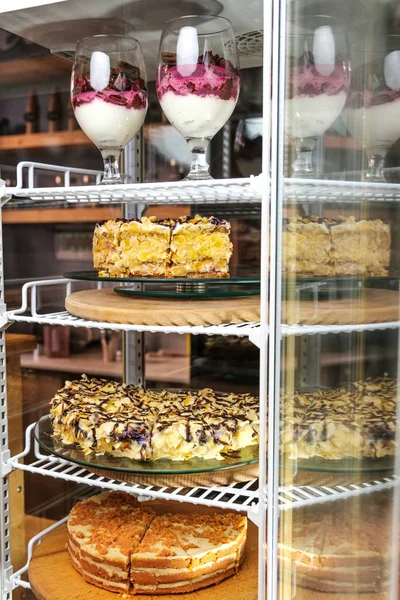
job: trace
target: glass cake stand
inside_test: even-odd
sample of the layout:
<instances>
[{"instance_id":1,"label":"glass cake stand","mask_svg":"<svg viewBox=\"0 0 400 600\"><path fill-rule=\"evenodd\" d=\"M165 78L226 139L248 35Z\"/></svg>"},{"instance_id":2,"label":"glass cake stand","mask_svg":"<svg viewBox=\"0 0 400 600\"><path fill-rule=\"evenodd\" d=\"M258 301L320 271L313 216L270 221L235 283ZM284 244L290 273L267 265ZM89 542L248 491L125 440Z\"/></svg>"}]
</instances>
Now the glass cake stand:
<instances>
[{"instance_id":1,"label":"glass cake stand","mask_svg":"<svg viewBox=\"0 0 400 600\"><path fill-rule=\"evenodd\" d=\"M180 278L134 277L130 278L120 277L101 277L95 269L85 271L64 272L64 277L74 280L131 284L114 288L115 293L133 297L183 298L196 299L227 297L237 297L256 296L260 294L260 280L259 275L251 276L245 276L233 271L230 278Z\"/></svg>"},{"instance_id":2,"label":"glass cake stand","mask_svg":"<svg viewBox=\"0 0 400 600\"><path fill-rule=\"evenodd\" d=\"M98 469L117 472L153 475L173 475L206 473L234 469L247 466L258 462L258 446L250 446L239 451L227 455L223 460L195 458L184 461L176 461L169 459L161 459L153 461L139 461L127 458L115 457L108 455L85 454L77 445L65 445L53 435L51 419L50 415L44 415L37 422L34 431L34 437L42 449L58 457L91 469Z\"/></svg>"}]
</instances>

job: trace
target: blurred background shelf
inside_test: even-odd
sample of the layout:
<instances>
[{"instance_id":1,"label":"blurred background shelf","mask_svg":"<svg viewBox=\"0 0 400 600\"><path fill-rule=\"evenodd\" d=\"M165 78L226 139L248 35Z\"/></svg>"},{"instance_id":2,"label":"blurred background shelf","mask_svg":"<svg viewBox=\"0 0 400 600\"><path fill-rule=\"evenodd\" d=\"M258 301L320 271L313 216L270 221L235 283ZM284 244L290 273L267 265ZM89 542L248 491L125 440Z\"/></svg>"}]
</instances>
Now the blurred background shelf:
<instances>
[{"instance_id":1,"label":"blurred background shelf","mask_svg":"<svg viewBox=\"0 0 400 600\"><path fill-rule=\"evenodd\" d=\"M3 136L0 137L0 150L34 149L39 148L51 148L55 146L61 147L68 146L77 146L94 145L81 130L74 130L72 131L42 132L38 133Z\"/></svg>"},{"instance_id":2,"label":"blurred background shelf","mask_svg":"<svg viewBox=\"0 0 400 600\"><path fill-rule=\"evenodd\" d=\"M60 223L74 223L79 222L94 223L109 219L121 218L121 210L119 206L103 206L99 207L95 206L73 207L70 206L66 208L50 208L32 209L26 208L6 210L3 211L3 223L8 224L22 224L47 223L51 224Z\"/></svg>"}]
</instances>

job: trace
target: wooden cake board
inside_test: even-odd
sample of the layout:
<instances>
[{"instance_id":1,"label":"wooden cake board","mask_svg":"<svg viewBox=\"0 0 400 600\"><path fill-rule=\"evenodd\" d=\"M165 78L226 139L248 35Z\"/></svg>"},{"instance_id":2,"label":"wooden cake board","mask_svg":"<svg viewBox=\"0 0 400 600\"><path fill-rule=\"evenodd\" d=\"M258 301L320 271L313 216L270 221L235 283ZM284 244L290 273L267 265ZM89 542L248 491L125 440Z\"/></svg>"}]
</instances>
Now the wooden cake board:
<instances>
[{"instance_id":1,"label":"wooden cake board","mask_svg":"<svg viewBox=\"0 0 400 600\"><path fill-rule=\"evenodd\" d=\"M29 568L29 580L34 594L40 600L118 600L122 595L101 589L84 581L81 575L72 567L66 547L67 538L66 525L62 525L44 537L41 544L35 548ZM248 521L248 532L245 558L238 574L223 581L217 585L212 585L194 592L186 593L159 595L138 595L134 597L141 600L214 600L218 597L222 600L257 600L258 529L252 522ZM153 501L145 504L152 507L157 513L168 512L187 512L199 514L220 512L224 510L173 502Z\"/></svg>"},{"instance_id":2,"label":"wooden cake board","mask_svg":"<svg viewBox=\"0 0 400 600\"><path fill-rule=\"evenodd\" d=\"M155 326L200 326L260 321L260 300L258 296L201 300L162 299L125 297L118 295L111 289L92 289L75 292L66 298L65 308L74 316L92 320L114 323ZM390 290L366 289L359 297L350 298L295 302L290 300L282 303L282 322L292 325L340 325L397 321L400 314L400 293Z\"/></svg>"}]
</instances>

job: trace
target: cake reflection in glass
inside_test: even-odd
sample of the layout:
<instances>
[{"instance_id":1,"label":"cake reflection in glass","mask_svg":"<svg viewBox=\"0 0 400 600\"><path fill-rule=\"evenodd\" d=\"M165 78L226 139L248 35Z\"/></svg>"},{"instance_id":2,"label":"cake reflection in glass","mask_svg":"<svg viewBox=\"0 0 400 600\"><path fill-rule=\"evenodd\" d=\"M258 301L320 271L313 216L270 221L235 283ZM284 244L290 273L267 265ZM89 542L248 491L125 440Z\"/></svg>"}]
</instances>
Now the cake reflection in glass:
<instances>
[{"instance_id":1,"label":"cake reflection in glass","mask_svg":"<svg viewBox=\"0 0 400 600\"><path fill-rule=\"evenodd\" d=\"M139 42L133 38L116 35L100 35L82 39L78 44L71 77L71 100L76 119L84 132L98 147L104 160L104 175L102 183L122 183L118 162L123 149L139 131L144 121L148 105L145 68Z\"/></svg>"},{"instance_id":2,"label":"cake reflection in glass","mask_svg":"<svg viewBox=\"0 0 400 600\"><path fill-rule=\"evenodd\" d=\"M318 138L326 132L341 114L346 102L350 78L350 69L346 54L346 40L335 19L319 16L314 17L306 16L290 26L289 44L290 60L286 90L286 116L285 123L287 135L294 141L297 158L293 165L293 174L297 177L314 177L312 153Z\"/></svg>"},{"instance_id":3,"label":"cake reflection in glass","mask_svg":"<svg viewBox=\"0 0 400 600\"><path fill-rule=\"evenodd\" d=\"M240 81L234 36L230 22L226 18L209 16L191 16L167 22L162 36L156 86L157 93L162 110L170 122L186 139L192 154L192 161L189 174L185 179L210 179L206 157L206 153L209 142L228 120L235 109L240 89Z\"/></svg>"}]
</instances>

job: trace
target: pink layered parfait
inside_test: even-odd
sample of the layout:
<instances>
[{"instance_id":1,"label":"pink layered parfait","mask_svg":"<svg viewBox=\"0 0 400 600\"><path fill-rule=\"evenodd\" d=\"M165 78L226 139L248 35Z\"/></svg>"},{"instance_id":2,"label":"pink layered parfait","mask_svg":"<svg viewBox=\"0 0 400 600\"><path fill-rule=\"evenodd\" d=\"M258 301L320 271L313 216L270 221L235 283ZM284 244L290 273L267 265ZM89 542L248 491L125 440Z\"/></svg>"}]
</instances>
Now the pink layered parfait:
<instances>
[{"instance_id":1,"label":"pink layered parfait","mask_svg":"<svg viewBox=\"0 0 400 600\"><path fill-rule=\"evenodd\" d=\"M106 89L96 92L91 86L89 80L83 77L77 79L71 95L75 116L81 128L92 141L100 148L120 148L126 145L141 127L145 118L147 107L147 95L144 81L139 78L133 80L123 73L115 71L111 75L110 82Z\"/></svg>"},{"instance_id":2,"label":"pink layered parfait","mask_svg":"<svg viewBox=\"0 0 400 600\"><path fill-rule=\"evenodd\" d=\"M210 139L226 124L236 105L240 89L240 79L236 71L230 63L212 53L203 63L203 57L199 57L198 65L175 65L173 57L170 65L165 64L158 68L157 93L163 112L174 127L187 139Z\"/></svg>"},{"instance_id":3,"label":"pink layered parfait","mask_svg":"<svg viewBox=\"0 0 400 600\"><path fill-rule=\"evenodd\" d=\"M307 138L316 138L320 136L330 127L340 114L345 104L347 96L349 83L349 75L347 69L333 65L300 65L291 67L287 88L286 113L286 132L292 139Z\"/></svg>"}]
</instances>

